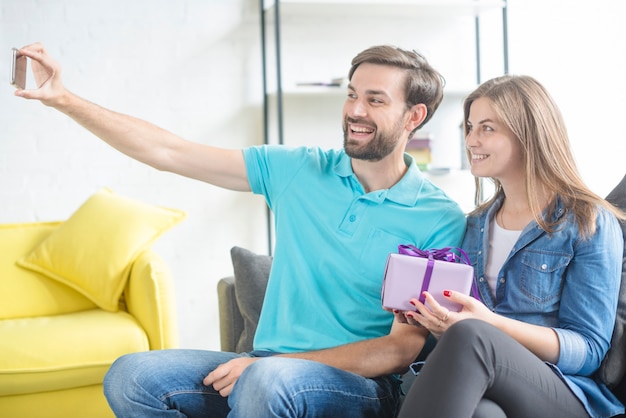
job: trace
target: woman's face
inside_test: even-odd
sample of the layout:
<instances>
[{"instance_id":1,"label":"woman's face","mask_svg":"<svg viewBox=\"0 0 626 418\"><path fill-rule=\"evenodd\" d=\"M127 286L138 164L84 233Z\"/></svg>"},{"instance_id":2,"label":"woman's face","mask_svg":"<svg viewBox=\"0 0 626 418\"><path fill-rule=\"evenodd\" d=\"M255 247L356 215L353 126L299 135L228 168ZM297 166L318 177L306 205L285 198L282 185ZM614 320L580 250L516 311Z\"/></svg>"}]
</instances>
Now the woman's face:
<instances>
[{"instance_id":1,"label":"woman's face","mask_svg":"<svg viewBox=\"0 0 626 418\"><path fill-rule=\"evenodd\" d=\"M474 176L495 178L504 183L509 179L517 181L524 179L524 159L521 145L511 130L500 121L493 110L489 98L481 97L471 103L467 125L466 145L471 153L471 172Z\"/></svg>"}]
</instances>

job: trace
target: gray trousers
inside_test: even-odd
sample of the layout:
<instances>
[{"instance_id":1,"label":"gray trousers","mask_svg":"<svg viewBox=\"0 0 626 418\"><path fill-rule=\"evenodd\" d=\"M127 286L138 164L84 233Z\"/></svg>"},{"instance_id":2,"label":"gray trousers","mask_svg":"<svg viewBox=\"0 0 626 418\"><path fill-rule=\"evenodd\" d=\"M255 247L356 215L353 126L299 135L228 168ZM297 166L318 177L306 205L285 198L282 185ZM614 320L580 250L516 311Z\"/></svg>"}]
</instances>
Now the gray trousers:
<instances>
[{"instance_id":1,"label":"gray trousers","mask_svg":"<svg viewBox=\"0 0 626 418\"><path fill-rule=\"evenodd\" d=\"M556 373L545 363L508 335L483 321L468 319L454 324L442 336L428 358L404 400L399 418L471 418L520 418L589 417L583 405Z\"/></svg>"}]
</instances>

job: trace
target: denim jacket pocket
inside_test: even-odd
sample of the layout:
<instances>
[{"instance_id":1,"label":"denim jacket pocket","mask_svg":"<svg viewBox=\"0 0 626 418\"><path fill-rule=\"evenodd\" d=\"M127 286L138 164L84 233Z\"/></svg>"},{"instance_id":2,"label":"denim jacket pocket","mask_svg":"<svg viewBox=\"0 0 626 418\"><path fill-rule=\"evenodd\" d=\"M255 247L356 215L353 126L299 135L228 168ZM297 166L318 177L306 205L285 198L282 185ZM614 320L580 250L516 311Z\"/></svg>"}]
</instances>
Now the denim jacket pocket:
<instances>
[{"instance_id":1,"label":"denim jacket pocket","mask_svg":"<svg viewBox=\"0 0 626 418\"><path fill-rule=\"evenodd\" d=\"M534 250L526 249L522 257L522 263L520 275L520 290L528 297L536 303L542 305L547 305L558 302L561 296L561 291L565 275L565 271L569 264L571 259L571 255L563 252L553 252L542 250Z\"/></svg>"}]
</instances>

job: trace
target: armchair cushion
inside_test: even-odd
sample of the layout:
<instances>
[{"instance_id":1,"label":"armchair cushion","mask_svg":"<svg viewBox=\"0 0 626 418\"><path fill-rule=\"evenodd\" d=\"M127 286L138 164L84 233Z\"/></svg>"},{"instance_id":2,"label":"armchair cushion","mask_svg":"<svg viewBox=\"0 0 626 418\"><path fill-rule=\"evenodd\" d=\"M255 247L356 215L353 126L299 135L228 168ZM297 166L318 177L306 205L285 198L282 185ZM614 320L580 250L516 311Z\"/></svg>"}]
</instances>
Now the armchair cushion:
<instances>
[{"instance_id":1,"label":"armchair cushion","mask_svg":"<svg viewBox=\"0 0 626 418\"><path fill-rule=\"evenodd\" d=\"M18 260L18 265L33 270L70 287L84 296L103 309L113 312L118 311L118 301L127 281L130 267L138 255L149 246L164 232L185 218L184 212L177 210L157 207L117 195L107 189L102 189L89 198L73 215L29 253Z\"/></svg>"},{"instance_id":2,"label":"armchair cushion","mask_svg":"<svg viewBox=\"0 0 626 418\"><path fill-rule=\"evenodd\" d=\"M61 315L32 318L13 319L0 321L0 335L7 344L0 344L0 397L10 395L26 394L101 384L106 372L114 360L123 354L149 350L148 337L131 315L125 312L112 313L97 308L90 310Z\"/></svg>"},{"instance_id":3,"label":"armchair cushion","mask_svg":"<svg viewBox=\"0 0 626 418\"><path fill-rule=\"evenodd\" d=\"M60 283L19 267L16 262L22 255L36 246L61 224L60 222L43 222L39 223L8 224L0 226L0 290L0 319L41 316L67 313L90 309L97 306L74 290Z\"/></svg>"},{"instance_id":4,"label":"armchair cushion","mask_svg":"<svg viewBox=\"0 0 626 418\"><path fill-rule=\"evenodd\" d=\"M267 255L258 255L246 249L234 246L231 250L231 256L234 272L235 295L237 304L243 319L243 331L237 342L236 351L241 352L249 351L252 349L253 341L263 302L272 261L272 257Z\"/></svg>"}]
</instances>

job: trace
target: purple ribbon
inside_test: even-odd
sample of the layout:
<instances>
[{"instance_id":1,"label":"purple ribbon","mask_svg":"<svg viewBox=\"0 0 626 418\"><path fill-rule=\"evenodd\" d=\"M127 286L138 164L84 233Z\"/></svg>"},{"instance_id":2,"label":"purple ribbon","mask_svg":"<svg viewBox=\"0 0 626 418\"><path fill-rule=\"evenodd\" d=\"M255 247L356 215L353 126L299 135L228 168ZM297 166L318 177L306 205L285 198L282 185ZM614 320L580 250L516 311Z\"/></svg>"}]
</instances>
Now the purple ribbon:
<instances>
[{"instance_id":1,"label":"purple ribbon","mask_svg":"<svg viewBox=\"0 0 626 418\"><path fill-rule=\"evenodd\" d=\"M446 248L436 249L422 250L410 244L402 244L398 246L398 253L400 254L412 256L428 259L426 271L425 272L419 299L421 303L425 302L423 292L428 290L431 278L435 260L450 262L459 262L472 266L468 256L464 250L460 248L444 247ZM471 289L472 295L475 299L480 300L480 298L474 277ZM459 251L460 255L456 254L453 250Z\"/></svg>"}]
</instances>

